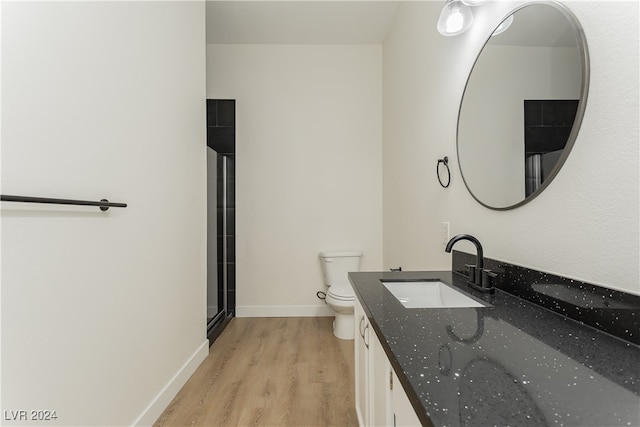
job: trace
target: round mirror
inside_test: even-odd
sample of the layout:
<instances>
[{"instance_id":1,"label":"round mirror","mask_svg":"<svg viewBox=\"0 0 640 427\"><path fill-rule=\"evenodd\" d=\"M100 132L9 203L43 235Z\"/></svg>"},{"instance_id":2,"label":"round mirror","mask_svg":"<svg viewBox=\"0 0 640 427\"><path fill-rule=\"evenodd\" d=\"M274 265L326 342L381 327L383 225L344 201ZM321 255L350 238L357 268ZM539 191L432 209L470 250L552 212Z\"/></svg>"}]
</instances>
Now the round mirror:
<instances>
[{"instance_id":1,"label":"round mirror","mask_svg":"<svg viewBox=\"0 0 640 427\"><path fill-rule=\"evenodd\" d=\"M501 22L482 49L470 73L461 102L458 120L457 143L458 160L464 182L473 197L484 206L498 210L510 209L523 205L537 196L546 188L561 168L577 136L586 103L589 75L587 46L583 31L574 15L562 5L555 3L537 2L520 6Z\"/></svg>"}]
</instances>

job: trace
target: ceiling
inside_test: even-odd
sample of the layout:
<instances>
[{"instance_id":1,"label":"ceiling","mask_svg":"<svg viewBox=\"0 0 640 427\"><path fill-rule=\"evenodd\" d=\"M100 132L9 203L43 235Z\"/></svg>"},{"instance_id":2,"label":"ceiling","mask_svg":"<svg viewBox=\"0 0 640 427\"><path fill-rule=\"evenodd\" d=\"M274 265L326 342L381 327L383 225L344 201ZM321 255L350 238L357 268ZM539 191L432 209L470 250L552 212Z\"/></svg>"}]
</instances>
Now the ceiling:
<instances>
[{"instance_id":1,"label":"ceiling","mask_svg":"<svg viewBox=\"0 0 640 427\"><path fill-rule=\"evenodd\" d=\"M399 2L394 1L232 1L208 0L206 4L207 44L382 44L394 17Z\"/></svg>"},{"instance_id":2,"label":"ceiling","mask_svg":"<svg viewBox=\"0 0 640 427\"><path fill-rule=\"evenodd\" d=\"M260 0L256 1L234 0L206 0L206 36L208 44L382 44L391 25L398 7L401 1L397 0L290 0L280 1ZM537 3L534 7L524 7L517 12L514 23L507 31L492 39L492 44L500 44L522 46L575 46L575 34L566 17L555 8ZM439 6L445 0L435 0ZM439 7L433 10L438 14Z\"/></svg>"}]
</instances>

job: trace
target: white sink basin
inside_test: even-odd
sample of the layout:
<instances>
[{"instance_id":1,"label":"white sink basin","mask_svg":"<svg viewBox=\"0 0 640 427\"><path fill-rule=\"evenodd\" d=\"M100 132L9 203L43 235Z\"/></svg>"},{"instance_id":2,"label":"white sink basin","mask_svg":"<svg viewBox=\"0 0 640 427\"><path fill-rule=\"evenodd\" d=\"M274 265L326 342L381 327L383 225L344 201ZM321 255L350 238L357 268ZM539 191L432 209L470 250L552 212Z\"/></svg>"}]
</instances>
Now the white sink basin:
<instances>
[{"instance_id":1,"label":"white sink basin","mask_svg":"<svg viewBox=\"0 0 640 427\"><path fill-rule=\"evenodd\" d=\"M424 281L382 281L382 283L398 300L405 308L456 308L479 307L486 307L486 305L482 304L445 284L440 281L435 280L431 281L426 280Z\"/></svg>"}]
</instances>

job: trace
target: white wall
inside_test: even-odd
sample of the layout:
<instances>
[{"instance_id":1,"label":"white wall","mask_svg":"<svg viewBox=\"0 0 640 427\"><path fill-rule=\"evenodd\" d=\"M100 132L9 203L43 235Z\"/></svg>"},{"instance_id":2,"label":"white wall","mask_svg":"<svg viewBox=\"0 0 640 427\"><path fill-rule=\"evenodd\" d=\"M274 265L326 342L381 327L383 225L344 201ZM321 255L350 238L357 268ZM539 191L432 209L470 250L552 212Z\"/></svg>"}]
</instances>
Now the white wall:
<instances>
[{"instance_id":1,"label":"white wall","mask_svg":"<svg viewBox=\"0 0 640 427\"><path fill-rule=\"evenodd\" d=\"M585 117L575 145L566 163L550 187L530 203L515 210L499 212L481 207L467 192L456 164L456 123L459 103L467 76L481 45L497 22L508 12L509 4L497 2L487 4L475 10L475 23L471 30L460 36L449 39L438 35L435 25L441 4L437 2L407 2L401 4L384 46L384 125L383 148L384 266L401 265L407 269L450 269L450 256L443 251L440 229L441 221L451 221L451 234L468 233L475 235L483 244L486 256L640 295L639 274L639 118L638 2L595 2L565 2L579 19L586 33L591 59L591 82ZM447 190L439 186L435 174L437 158L448 155L452 166L452 184ZM473 252L473 247L461 244L457 248Z\"/></svg>"},{"instance_id":2,"label":"white wall","mask_svg":"<svg viewBox=\"0 0 640 427\"><path fill-rule=\"evenodd\" d=\"M56 422L15 422L19 425L111 425L151 424L208 351L205 324L206 240L205 61L204 3L194 2L2 2L2 194L126 201L130 206L102 213L96 208L2 204L2 410L56 410Z\"/></svg>"},{"instance_id":3,"label":"white wall","mask_svg":"<svg viewBox=\"0 0 640 427\"><path fill-rule=\"evenodd\" d=\"M237 313L241 316L307 315L330 314L326 306L315 295L317 290L325 290L318 255L320 251L354 249L363 250L362 269L377 270L381 268L382 249L381 178L382 51L380 45L338 46L307 45L207 45L207 98L236 99L236 225Z\"/></svg>"}]
</instances>

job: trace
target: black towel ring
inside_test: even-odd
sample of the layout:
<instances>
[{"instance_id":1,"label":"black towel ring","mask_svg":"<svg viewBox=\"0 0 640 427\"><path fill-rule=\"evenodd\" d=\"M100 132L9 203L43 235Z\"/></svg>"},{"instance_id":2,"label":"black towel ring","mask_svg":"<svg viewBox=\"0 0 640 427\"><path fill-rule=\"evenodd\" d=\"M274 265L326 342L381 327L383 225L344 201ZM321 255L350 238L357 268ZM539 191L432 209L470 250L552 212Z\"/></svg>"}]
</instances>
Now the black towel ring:
<instances>
[{"instance_id":1,"label":"black towel ring","mask_svg":"<svg viewBox=\"0 0 640 427\"><path fill-rule=\"evenodd\" d=\"M451 173L448 164L448 158L446 155L443 159L438 159L437 168L437 174L438 180L440 184L443 188L447 188L449 186L451 179ZM442 181L440 175L440 166L441 162L446 167L447 173L447 181L446 186Z\"/></svg>"}]
</instances>

